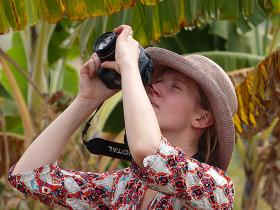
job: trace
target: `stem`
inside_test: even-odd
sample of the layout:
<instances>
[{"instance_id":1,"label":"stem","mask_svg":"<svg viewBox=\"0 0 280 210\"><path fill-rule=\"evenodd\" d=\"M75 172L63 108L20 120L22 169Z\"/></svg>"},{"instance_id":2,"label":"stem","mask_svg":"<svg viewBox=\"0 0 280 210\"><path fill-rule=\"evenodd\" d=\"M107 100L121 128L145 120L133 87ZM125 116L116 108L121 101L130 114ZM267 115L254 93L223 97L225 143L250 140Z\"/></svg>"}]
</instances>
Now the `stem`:
<instances>
[{"instance_id":1,"label":"stem","mask_svg":"<svg viewBox=\"0 0 280 210\"><path fill-rule=\"evenodd\" d=\"M62 82L64 73L63 70L64 70L63 68L65 65L65 61L67 57L69 50L73 45L74 41L76 40L80 33L81 24L75 27L75 23L73 23L71 27L72 28L74 28L74 30L72 34L67 40L66 44L65 44L64 48L68 50L57 62L55 66L55 70L53 74L51 76L49 91L50 96L51 95L57 91L57 90L62 88Z\"/></svg>"},{"instance_id":2,"label":"stem","mask_svg":"<svg viewBox=\"0 0 280 210\"><path fill-rule=\"evenodd\" d=\"M7 54L0 48L0 56L1 56L7 61L15 67L18 71L30 84L34 89L39 96L43 98L43 94L41 93L37 87L29 77L30 76L26 75L25 70L15 61Z\"/></svg>"},{"instance_id":3,"label":"stem","mask_svg":"<svg viewBox=\"0 0 280 210\"><path fill-rule=\"evenodd\" d=\"M35 54L32 67L32 81L34 81L38 87L43 93L47 93L48 91L47 76L47 69L48 51L48 47L51 36L55 27L56 26L45 22L42 22L42 23L36 26L38 30L38 38L36 39ZM34 93L33 89L29 89L28 97L29 107L30 111L33 116L39 116L40 112L42 108L46 102L40 97L40 98ZM40 131L43 124L41 119L37 120L34 117L34 125L37 131Z\"/></svg>"},{"instance_id":4,"label":"stem","mask_svg":"<svg viewBox=\"0 0 280 210\"><path fill-rule=\"evenodd\" d=\"M237 135L236 144L236 146L238 150L243 163L245 168L248 169L250 164L249 165L249 161L247 157L247 150L245 148L244 143L243 143L241 138Z\"/></svg>"},{"instance_id":5,"label":"stem","mask_svg":"<svg viewBox=\"0 0 280 210\"><path fill-rule=\"evenodd\" d=\"M265 26L265 33L263 37L263 55L267 55L266 54L267 43L268 35L269 21L267 20L266 19Z\"/></svg>"},{"instance_id":6,"label":"stem","mask_svg":"<svg viewBox=\"0 0 280 210\"><path fill-rule=\"evenodd\" d=\"M25 102L22 94L14 76L11 71L11 70L5 60L0 55L0 63L1 61L3 67L3 71L6 75L8 79L9 85L10 85L13 96L14 99L17 105L21 118L23 122L24 131L25 139L25 146L26 148L31 144L32 140L32 139L35 135L35 133L33 129L33 125L31 120L31 116L29 112Z\"/></svg>"},{"instance_id":7,"label":"stem","mask_svg":"<svg viewBox=\"0 0 280 210\"><path fill-rule=\"evenodd\" d=\"M51 76L49 92L50 95L54 94L57 90L61 88L62 79L63 71L64 70L63 67L65 63L64 64L65 59L63 58L59 60L56 65L55 70Z\"/></svg>"},{"instance_id":8,"label":"stem","mask_svg":"<svg viewBox=\"0 0 280 210\"><path fill-rule=\"evenodd\" d=\"M32 55L32 50L31 45L32 47L31 38L32 28L26 28L25 30L20 33L22 41L24 48L27 64L28 73L29 72L31 72L31 57L33 57L29 55Z\"/></svg>"},{"instance_id":9,"label":"stem","mask_svg":"<svg viewBox=\"0 0 280 210\"><path fill-rule=\"evenodd\" d=\"M257 53L258 55L262 55L259 42L259 32L257 27L253 30L255 30L255 37L256 43Z\"/></svg>"},{"instance_id":10,"label":"stem","mask_svg":"<svg viewBox=\"0 0 280 210\"><path fill-rule=\"evenodd\" d=\"M19 140L24 141L24 136L23 136L19 134L13 133L5 131L6 132L0 132L0 137L6 135L6 136L15 138Z\"/></svg>"},{"instance_id":11,"label":"stem","mask_svg":"<svg viewBox=\"0 0 280 210\"><path fill-rule=\"evenodd\" d=\"M0 117L2 124L1 122L1 127L3 134L4 145L5 159L5 174L8 174L10 159L9 148L8 141L6 133L6 126L5 117L0 109L0 115L1 119Z\"/></svg>"},{"instance_id":12,"label":"stem","mask_svg":"<svg viewBox=\"0 0 280 210\"><path fill-rule=\"evenodd\" d=\"M257 209L255 208L257 204L256 203L257 195L259 186L260 186L262 175L264 174L264 170L263 170L265 165L264 162L261 162L259 165L259 166L255 175L253 178L254 179L253 182L254 183L249 195L244 209L253 210Z\"/></svg>"},{"instance_id":13,"label":"stem","mask_svg":"<svg viewBox=\"0 0 280 210\"><path fill-rule=\"evenodd\" d=\"M277 43L278 36L280 29L280 21L278 21L278 23L272 37L273 37L268 53L269 54L271 54L276 47Z\"/></svg>"},{"instance_id":14,"label":"stem","mask_svg":"<svg viewBox=\"0 0 280 210\"><path fill-rule=\"evenodd\" d=\"M253 186L249 194L244 206L244 209L252 210L256 209L257 205L257 201L258 189L260 189L261 180L266 172L265 167L270 163L268 163L270 159L273 152L273 149L270 149L267 155L265 157L267 158L258 161L258 165L254 168L256 168L254 171L254 175L252 178ZM269 148L274 148L276 147L278 142L277 142L270 144ZM277 124L273 123L275 125L274 128L274 129L278 129ZM270 133L272 133L271 128L269 128ZM265 134L263 135L262 133L262 136L267 136ZM264 133L264 132L265 131L261 132Z\"/></svg>"}]
</instances>

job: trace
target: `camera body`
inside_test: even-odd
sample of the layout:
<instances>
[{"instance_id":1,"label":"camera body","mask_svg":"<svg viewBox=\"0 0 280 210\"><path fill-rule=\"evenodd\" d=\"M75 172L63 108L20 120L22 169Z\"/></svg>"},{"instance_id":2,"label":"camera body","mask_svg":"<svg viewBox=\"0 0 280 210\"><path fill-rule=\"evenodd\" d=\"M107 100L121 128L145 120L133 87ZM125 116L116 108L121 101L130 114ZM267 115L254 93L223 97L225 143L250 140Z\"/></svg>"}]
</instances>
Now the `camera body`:
<instances>
[{"instance_id":1,"label":"camera body","mask_svg":"<svg viewBox=\"0 0 280 210\"><path fill-rule=\"evenodd\" d=\"M101 63L105 61L114 61L115 59L115 49L117 37L115 33L113 32L107 32L103 34L96 40L96 41L94 45L94 50L99 58L101 62ZM143 84L146 85L150 80L153 70L153 63L148 54L147 54L142 46L139 46L140 50L138 65ZM121 89L121 75L113 69L105 69L101 67L97 70L97 75L106 86L110 89Z\"/></svg>"}]
</instances>

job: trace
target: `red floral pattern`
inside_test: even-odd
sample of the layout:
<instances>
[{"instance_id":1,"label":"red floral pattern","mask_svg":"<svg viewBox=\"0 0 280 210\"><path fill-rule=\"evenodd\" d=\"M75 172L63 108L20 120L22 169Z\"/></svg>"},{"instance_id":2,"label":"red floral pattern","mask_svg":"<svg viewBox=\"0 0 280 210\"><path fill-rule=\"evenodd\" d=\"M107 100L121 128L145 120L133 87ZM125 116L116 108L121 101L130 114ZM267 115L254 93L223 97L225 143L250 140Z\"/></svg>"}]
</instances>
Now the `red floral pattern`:
<instances>
[{"instance_id":1,"label":"red floral pattern","mask_svg":"<svg viewBox=\"0 0 280 210\"><path fill-rule=\"evenodd\" d=\"M56 163L43 166L36 169L13 176L11 174L13 170L14 166L10 169L8 177L9 183L21 192L50 206L54 207L61 206L71 209L79 210L92 209L139 209L141 203L145 192L148 187L158 192L147 209L233 209L234 190L233 183L224 171L191 158L187 158L183 152L177 147L170 146L167 141L163 139L157 154L148 156L144 160L144 170L137 166L135 162L128 168L111 172L97 173L77 171L59 168Z\"/></svg>"}]
</instances>

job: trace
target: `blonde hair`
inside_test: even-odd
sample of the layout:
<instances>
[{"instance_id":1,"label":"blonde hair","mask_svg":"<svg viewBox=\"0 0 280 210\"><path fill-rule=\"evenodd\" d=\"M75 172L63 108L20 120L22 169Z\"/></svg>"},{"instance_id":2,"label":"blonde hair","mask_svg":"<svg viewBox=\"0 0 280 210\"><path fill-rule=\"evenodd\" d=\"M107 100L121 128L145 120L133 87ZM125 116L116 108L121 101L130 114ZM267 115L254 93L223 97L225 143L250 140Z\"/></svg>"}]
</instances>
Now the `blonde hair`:
<instances>
[{"instance_id":1,"label":"blonde hair","mask_svg":"<svg viewBox=\"0 0 280 210\"><path fill-rule=\"evenodd\" d=\"M218 141L218 139L216 134L215 121L212 125L206 128L205 129L200 139L199 138L198 149L198 154L201 159L206 163L210 163L213 161L214 157L213 158L213 153L217 145ZM213 113L211 107L207 98L203 91L199 85L197 85L199 94L200 96L200 104L204 109Z\"/></svg>"}]
</instances>

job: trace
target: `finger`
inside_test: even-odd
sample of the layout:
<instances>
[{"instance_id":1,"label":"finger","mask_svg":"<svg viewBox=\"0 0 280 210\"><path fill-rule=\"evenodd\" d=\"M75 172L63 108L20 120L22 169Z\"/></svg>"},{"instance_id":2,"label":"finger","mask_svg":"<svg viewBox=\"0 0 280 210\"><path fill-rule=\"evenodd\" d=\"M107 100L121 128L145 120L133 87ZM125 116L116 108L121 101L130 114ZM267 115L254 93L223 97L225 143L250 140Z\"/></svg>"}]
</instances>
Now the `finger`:
<instances>
[{"instance_id":1,"label":"finger","mask_svg":"<svg viewBox=\"0 0 280 210\"><path fill-rule=\"evenodd\" d=\"M96 53L93 53L91 57L89 58L95 61L99 66L101 62L99 58Z\"/></svg>"},{"instance_id":2,"label":"finger","mask_svg":"<svg viewBox=\"0 0 280 210\"><path fill-rule=\"evenodd\" d=\"M100 66L100 61L98 61L94 60L93 65L94 63L94 68L93 75L96 74L97 71Z\"/></svg>"},{"instance_id":3,"label":"finger","mask_svg":"<svg viewBox=\"0 0 280 210\"><path fill-rule=\"evenodd\" d=\"M106 61L102 63L101 62L101 67L104 68L114 69L117 70L117 68L118 70L117 65L115 61Z\"/></svg>"},{"instance_id":4,"label":"finger","mask_svg":"<svg viewBox=\"0 0 280 210\"><path fill-rule=\"evenodd\" d=\"M117 27L118 28L113 29L113 32L117 33L121 33L122 32L124 28L131 27L127 25L125 25L124 24Z\"/></svg>"},{"instance_id":5,"label":"finger","mask_svg":"<svg viewBox=\"0 0 280 210\"><path fill-rule=\"evenodd\" d=\"M101 64L101 62L98 56L96 55L98 54L93 54L91 57L91 58L94 62L95 71L97 71L97 70Z\"/></svg>"},{"instance_id":6,"label":"finger","mask_svg":"<svg viewBox=\"0 0 280 210\"><path fill-rule=\"evenodd\" d=\"M125 37L128 37L130 34L132 37L133 33L132 28L130 26L126 25L122 25L118 27L113 30L116 34L120 34Z\"/></svg>"},{"instance_id":7,"label":"finger","mask_svg":"<svg viewBox=\"0 0 280 210\"><path fill-rule=\"evenodd\" d=\"M91 79L95 77L94 76L96 70L95 65L95 61L94 60L90 60L89 65L89 76Z\"/></svg>"},{"instance_id":8,"label":"finger","mask_svg":"<svg viewBox=\"0 0 280 210\"><path fill-rule=\"evenodd\" d=\"M81 70L80 69L81 73L87 73L85 74L89 73L89 66L90 60L87 61L87 62L83 64Z\"/></svg>"},{"instance_id":9,"label":"finger","mask_svg":"<svg viewBox=\"0 0 280 210\"><path fill-rule=\"evenodd\" d=\"M93 53L90 58L91 59L97 59L98 57L96 53Z\"/></svg>"}]
</instances>

